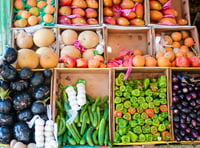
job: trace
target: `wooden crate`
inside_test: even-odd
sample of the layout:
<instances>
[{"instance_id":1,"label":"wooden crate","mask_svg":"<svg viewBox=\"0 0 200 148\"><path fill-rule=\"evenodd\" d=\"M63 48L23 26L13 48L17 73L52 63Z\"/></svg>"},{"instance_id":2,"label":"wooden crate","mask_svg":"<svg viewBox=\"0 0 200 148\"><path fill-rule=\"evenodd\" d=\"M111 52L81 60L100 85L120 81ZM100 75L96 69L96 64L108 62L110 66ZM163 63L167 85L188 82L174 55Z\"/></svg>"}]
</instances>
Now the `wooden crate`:
<instances>
[{"instance_id":1,"label":"wooden crate","mask_svg":"<svg viewBox=\"0 0 200 148\"><path fill-rule=\"evenodd\" d=\"M118 55L123 48L126 48L131 50L136 49L141 49L144 55L147 54L153 55L152 54L152 47L151 28L149 27L134 27L112 26L108 26L105 31L106 45L106 56L107 60L109 60L113 58L118 57Z\"/></svg>"},{"instance_id":2,"label":"wooden crate","mask_svg":"<svg viewBox=\"0 0 200 148\"><path fill-rule=\"evenodd\" d=\"M157 78L162 75L166 75L167 76L167 80L168 84L170 83L170 70L167 68L133 68L130 75L134 76L133 77L133 80L139 79L150 78ZM114 139L115 125L115 119L114 115L115 105L114 103L115 93L114 89L112 89L112 98L110 103L112 107L111 113L111 117L110 119L112 123L111 130L112 130L111 137L112 143ZM123 144L121 143L114 143L114 145L135 145L158 144L165 144L168 142L164 141L153 141L151 142L140 142ZM115 86L115 79L119 73L123 72L126 73L127 69L128 68L115 68L113 69L112 82L112 88L116 87ZM172 117L171 119L170 102L170 94L169 89L170 91L170 86L171 85L167 85L167 90L168 110L168 115L169 113L168 119L171 123L173 119ZM171 138L169 139L172 140L174 139L173 131L173 128L171 127L169 130Z\"/></svg>"},{"instance_id":3,"label":"wooden crate","mask_svg":"<svg viewBox=\"0 0 200 148\"><path fill-rule=\"evenodd\" d=\"M177 9L178 15L178 17L175 17L179 19L180 18L185 18L188 22L188 26L192 25L191 24L190 17L190 13L189 0L172 0L172 9L173 7L176 11ZM148 20L148 24L151 25L159 25L154 23L150 20L150 10L149 1L146 2L147 6L148 12L147 10ZM161 26L163 26L162 24Z\"/></svg>"},{"instance_id":4,"label":"wooden crate","mask_svg":"<svg viewBox=\"0 0 200 148\"><path fill-rule=\"evenodd\" d=\"M199 77L200 75L200 68L177 68L173 67L175 68L170 68L170 82L169 86L170 90L169 93L170 91L170 103L169 101L170 106L172 106L172 102L173 104L172 99L172 77L174 73L184 73L190 76ZM174 141L170 141L170 143L174 143L187 144L195 144L200 143L200 141L199 140L193 141L176 141L174 133L174 129L173 129ZM172 120L173 118L173 110L171 110L171 114ZM173 120L172 121L172 126L173 124ZM171 127L173 128L173 126Z\"/></svg>"},{"instance_id":5,"label":"wooden crate","mask_svg":"<svg viewBox=\"0 0 200 148\"><path fill-rule=\"evenodd\" d=\"M165 35L169 35L173 32L180 31L188 31L190 33L190 37L192 37L194 39L195 43L196 44L192 47L197 51L195 52L200 53L199 48L199 37L198 32L196 26L167 26L169 27L161 26L153 26L152 29L153 46L153 55L157 54L156 53L155 35L158 33L161 34Z\"/></svg>"},{"instance_id":6,"label":"wooden crate","mask_svg":"<svg viewBox=\"0 0 200 148\"><path fill-rule=\"evenodd\" d=\"M9 27L14 28L27 28L25 27L14 27L13 24L14 12L13 11L14 5L14 1L16 0L10 0L10 4L12 4L10 6L11 10L10 14L11 12L10 22L11 26ZM57 10L58 6L58 0L54 0L55 2L55 6L54 19L54 23L57 24L57 18L58 8ZM39 25L38 23L37 25Z\"/></svg>"},{"instance_id":7,"label":"wooden crate","mask_svg":"<svg viewBox=\"0 0 200 148\"><path fill-rule=\"evenodd\" d=\"M91 31L95 31L93 32L97 31L101 31L102 39L103 43L105 43L105 34L104 27L102 26L95 26L97 27L93 26L94 27L90 26L80 26L82 27L78 26L59 26L58 29L58 52L59 50L58 54L60 58L60 54L62 47L66 46L62 43L61 37L61 33L65 30L69 30L67 29L73 30L77 32L79 34L83 31L87 31L85 30ZM105 50L104 51L104 56L105 54ZM104 48L105 49L105 45Z\"/></svg>"},{"instance_id":8,"label":"wooden crate","mask_svg":"<svg viewBox=\"0 0 200 148\"><path fill-rule=\"evenodd\" d=\"M111 96L111 73L111 69L90 69L90 70L86 68L76 69L68 69L64 68L66 69L54 69L54 73L53 90L53 97L51 98L52 114L53 120L55 120L57 112L56 104L56 100L59 98L61 90L58 88L58 84L62 84L64 86L71 84L69 85L75 85L77 80L81 79L86 80L86 93L90 95L91 97L96 98L99 96L100 96L102 100L104 98L102 97L109 96L109 101L107 102L110 102ZM111 109L109 109L109 117L111 114ZM109 119L109 125L111 128L111 122ZM109 136L111 137L111 132L109 132ZM110 105L109 103L109 108L111 108Z\"/></svg>"}]
</instances>

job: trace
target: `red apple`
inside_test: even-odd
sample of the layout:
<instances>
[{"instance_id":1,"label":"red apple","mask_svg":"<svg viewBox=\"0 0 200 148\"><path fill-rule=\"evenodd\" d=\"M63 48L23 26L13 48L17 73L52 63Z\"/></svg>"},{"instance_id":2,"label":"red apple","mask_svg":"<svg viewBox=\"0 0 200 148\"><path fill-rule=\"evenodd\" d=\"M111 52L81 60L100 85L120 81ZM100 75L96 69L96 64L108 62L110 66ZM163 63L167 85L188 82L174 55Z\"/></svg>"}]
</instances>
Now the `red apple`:
<instances>
[{"instance_id":1,"label":"red apple","mask_svg":"<svg viewBox=\"0 0 200 148\"><path fill-rule=\"evenodd\" d=\"M192 67L200 67L200 58L197 56L195 56L191 58Z\"/></svg>"},{"instance_id":2,"label":"red apple","mask_svg":"<svg viewBox=\"0 0 200 148\"><path fill-rule=\"evenodd\" d=\"M76 64L76 63L75 59L70 57L66 55L65 55L62 57L61 58L64 62L64 67L67 68L74 68Z\"/></svg>"},{"instance_id":3,"label":"red apple","mask_svg":"<svg viewBox=\"0 0 200 148\"><path fill-rule=\"evenodd\" d=\"M108 24L115 25L116 23L115 19L112 17L104 17L104 23Z\"/></svg>"},{"instance_id":4,"label":"red apple","mask_svg":"<svg viewBox=\"0 0 200 148\"><path fill-rule=\"evenodd\" d=\"M71 4L72 0L59 0L59 5L62 6L69 6Z\"/></svg>"},{"instance_id":5,"label":"red apple","mask_svg":"<svg viewBox=\"0 0 200 148\"><path fill-rule=\"evenodd\" d=\"M88 67L91 68L99 68L100 64L100 63L99 59L95 58L90 58L88 61Z\"/></svg>"},{"instance_id":6,"label":"red apple","mask_svg":"<svg viewBox=\"0 0 200 148\"><path fill-rule=\"evenodd\" d=\"M71 24L71 20L66 16L59 16L59 24Z\"/></svg>"},{"instance_id":7,"label":"red apple","mask_svg":"<svg viewBox=\"0 0 200 148\"><path fill-rule=\"evenodd\" d=\"M100 55L96 55L92 58L98 59L100 62L104 62L104 57Z\"/></svg>"},{"instance_id":8,"label":"red apple","mask_svg":"<svg viewBox=\"0 0 200 148\"><path fill-rule=\"evenodd\" d=\"M76 67L79 68L87 68L88 66L88 62L84 59L80 58L76 60Z\"/></svg>"},{"instance_id":9,"label":"red apple","mask_svg":"<svg viewBox=\"0 0 200 148\"><path fill-rule=\"evenodd\" d=\"M70 7L68 6L63 6L59 8L59 15L67 15L65 16L70 15L71 15L72 11Z\"/></svg>"},{"instance_id":10,"label":"red apple","mask_svg":"<svg viewBox=\"0 0 200 148\"><path fill-rule=\"evenodd\" d=\"M107 68L118 67L118 65L114 63L108 63L107 66Z\"/></svg>"}]
</instances>

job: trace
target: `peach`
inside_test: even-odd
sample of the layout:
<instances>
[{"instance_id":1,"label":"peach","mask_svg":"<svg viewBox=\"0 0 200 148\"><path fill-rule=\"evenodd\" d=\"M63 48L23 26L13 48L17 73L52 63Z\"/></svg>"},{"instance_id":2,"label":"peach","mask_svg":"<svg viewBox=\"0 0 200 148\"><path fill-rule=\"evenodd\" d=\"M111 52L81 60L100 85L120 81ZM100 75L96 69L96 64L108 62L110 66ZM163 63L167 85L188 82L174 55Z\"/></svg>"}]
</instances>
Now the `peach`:
<instances>
[{"instance_id":1,"label":"peach","mask_svg":"<svg viewBox=\"0 0 200 148\"><path fill-rule=\"evenodd\" d=\"M133 25L137 26L141 26L145 25L145 24L144 20L137 18L130 20L130 24Z\"/></svg>"},{"instance_id":2,"label":"peach","mask_svg":"<svg viewBox=\"0 0 200 148\"><path fill-rule=\"evenodd\" d=\"M87 18L87 23L90 25L97 25L98 24L98 20L94 18L89 18L88 20Z\"/></svg>"},{"instance_id":3,"label":"peach","mask_svg":"<svg viewBox=\"0 0 200 148\"><path fill-rule=\"evenodd\" d=\"M76 14L82 17L85 16L85 11L81 8L76 8L72 10L72 14Z\"/></svg>"},{"instance_id":4,"label":"peach","mask_svg":"<svg viewBox=\"0 0 200 148\"><path fill-rule=\"evenodd\" d=\"M113 16L114 15L113 11L111 7L105 7L104 6L103 11L104 16Z\"/></svg>"},{"instance_id":5,"label":"peach","mask_svg":"<svg viewBox=\"0 0 200 148\"><path fill-rule=\"evenodd\" d=\"M85 11L87 19L88 18L96 18L97 16L97 11L95 9L91 8L87 8Z\"/></svg>"},{"instance_id":6,"label":"peach","mask_svg":"<svg viewBox=\"0 0 200 148\"><path fill-rule=\"evenodd\" d=\"M14 6L17 10L24 9L22 2L22 0L15 0Z\"/></svg>"},{"instance_id":7,"label":"peach","mask_svg":"<svg viewBox=\"0 0 200 148\"><path fill-rule=\"evenodd\" d=\"M63 15L68 16L66 15L71 15L72 12L70 7L68 6L61 6L59 9L59 15Z\"/></svg>"}]
</instances>

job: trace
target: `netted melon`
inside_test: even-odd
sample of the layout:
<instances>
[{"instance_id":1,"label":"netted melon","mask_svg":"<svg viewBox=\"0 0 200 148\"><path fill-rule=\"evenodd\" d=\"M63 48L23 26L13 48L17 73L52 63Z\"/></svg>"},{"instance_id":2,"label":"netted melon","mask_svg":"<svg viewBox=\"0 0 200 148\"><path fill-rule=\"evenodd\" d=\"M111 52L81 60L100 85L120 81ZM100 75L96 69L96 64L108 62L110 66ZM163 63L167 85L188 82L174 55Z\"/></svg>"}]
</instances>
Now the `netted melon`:
<instances>
[{"instance_id":1,"label":"netted melon","mask_svg":"<svg viewBox=\"0 0 200 148\"><path fill-rule=\"evenodd\" d=\"M99 42L99 38L97 34L95 32L91 31L84 31L80 33L78 37L78 39L83 47L88 48L94 48Z\"/></svg>"},{"instance_id":2,"label":"netted melon","mask_svg":"<svg viewBox=\"0 0 200 148\"><path fill-rule=\"evenodd\" d=\"M16 39L16 43L19 48L31 48L33 45L33 38L30 34L29 36L26 32L22 32L18 34Z\"/></svg>"}]
</instances>

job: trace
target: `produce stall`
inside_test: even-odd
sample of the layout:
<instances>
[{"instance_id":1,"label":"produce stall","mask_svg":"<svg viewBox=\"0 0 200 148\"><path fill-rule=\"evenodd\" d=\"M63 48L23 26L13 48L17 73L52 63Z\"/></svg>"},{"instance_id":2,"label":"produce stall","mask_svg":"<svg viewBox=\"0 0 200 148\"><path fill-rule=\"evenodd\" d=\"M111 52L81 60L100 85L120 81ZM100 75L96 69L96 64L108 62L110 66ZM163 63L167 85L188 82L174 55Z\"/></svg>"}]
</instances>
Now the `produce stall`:
<instances>
[{"instance_id":1,"label":"produce stall","mask_svg":"<svg viewBox=\"0 0 200 148\"><path fill-rule=\"evenodd\" d=\"M180 145L200 143L200 92L200 78L199 36L196 26L191 26L189 0L10 0L0 5L6 8L0 10L3 21L0 34L0 41L3 51L0 60L0 143L6 148L44 148L87 147L124 147L128 146L149 147L155 147L159 145L168 146L174 144ZM9 22L2 13L8 11L10 5Z\"/></svg>"}]
</instances>

